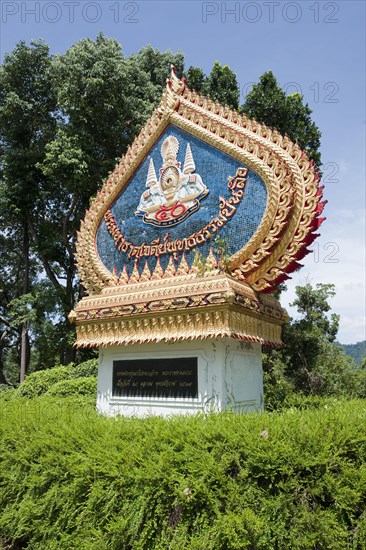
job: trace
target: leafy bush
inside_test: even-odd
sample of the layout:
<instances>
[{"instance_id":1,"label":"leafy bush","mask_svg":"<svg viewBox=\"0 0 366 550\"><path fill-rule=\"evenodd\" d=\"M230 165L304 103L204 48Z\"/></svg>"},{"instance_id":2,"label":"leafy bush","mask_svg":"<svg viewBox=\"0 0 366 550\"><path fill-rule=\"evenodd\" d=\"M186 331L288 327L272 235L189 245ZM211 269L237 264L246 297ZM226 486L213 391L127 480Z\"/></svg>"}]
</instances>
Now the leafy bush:
<instances>
[{"instance_id":1,"label":"leafy bush","mask_svg":"<svg viewBox=\"0 0 366 550\"><path fill-rule=\"evenodd\" d=\"M17 395L16 394L15 388L5 384L0 384L0 400L4 400L3 401L12 399L13 398Z\"/></svg>"},{"instance_id":2,"label":"leafy bush","mask_svg":"<svg viewBox=\"0 0 366 550\"><path fill-rule=\"evenodd\" d=\"M83 377L87 377L91 376L96 377L98 372L98 360L96 357L95 359L91 359L84 362L74 367L72 372L72 376L76 378Z\"/></svg>"},{"instance_id":3,"label":"leafy bush","mask_svg":"<svg viewBox=\"0 0 366 550\"><path fill-rule=\"evenodd\" d=\"M45 396L40 399L17 399L4 404L0 426L1 445L0 456L0 531L6 541L31 550L147 550L152 549L235 550L366 550L366 405L364 401L333 401L326 406L305 410L290 409L280 413L251 414L246 416L227 414L169 418L108 418L98 415L87 397L57 399Z\"/></svg>"},{"instance_id":4,"label":"leafy bush","mask_svg":"<svg viewBox=\"0 0 366 550\"><path fill-rule=\"evenodd\" d=\"M353 381L352 381L354 389L353 393L355 397L366 399L366 368L362 368L364 369L358 369L353 371L352 373Z\"/></svg>"},{"instance_id":5,"label":"leafy bush","mask_svg":"<svg viewBox=\"0 0 366 550\"><path fill-rule=\"evenodd\" d=\"M281 351L273 350L271 354L262 354L263 372L264 398L265 409L269 411L277 410L281 410L286 399L292 394L294 390L290 380L285 374L286 366L281 357Z\"/></svg>"},{"instance_id":6,"label":"leafy bush","mask_svg":"<svg viewBox=\"0 0 366 550\"><path fill-rule=\"evenodd\" d=\"M42 395L51 391L51 395L72 395L77 393L81 395L86 394L96 394L95 381L97 375L98 367L98 359L92 359L75 366L72 364L65 366L60 366L49 369L38 371L28 375L25 381L20 385L16 391L17 396L21 397L34 398ZM89 376L93 379L88 382L82 382L74 383L74 379L87 379ZM57 386L54 392L50 390L55 386ZM64 383L66 390L61 390Z\"/></svg>"},{"instance_id":7,"label":"leafy bush","mask_svg":"<svg viewBox=\"0 0 366 550\"><path fill-rule=\"evenodd\" d=\"M282 410L289 408L293 408L301 410L310 409L328 409L335 406L339 406L343 403L347 403L346 399L341 397L332 396L323 397L315 395L302 395L298 393L292 393L286 397L282 405Z\"/></svg>"},{"instance_id":8,"label":"leafy bush","mask_svg":"<svg viewBox=\"0 0 366 550\"><path fill-rule=\"evenodd\" d=\"M97 378L94 376L90 376L86 378L82 377L66 380L62 380L51 386L51 387L46 393L46 395L53 396L64 397L74 395L96 395L97 389Z\"/></svg>"},{"instance_id":9,"label":"leafy bush","mask_svg":"<svg viewBox=\"0 0 366 550\"><path fill-rule=\"evenodd\" d=\"M63 380L68 380L71 376L71 367L67 366L60 366L53 368L35 372L27 376L24 382L18 387L17 392L18 396L21 397L33 398L41 395L47 392L51 386Z\"/></svg>"},{"instance_id":10,"label":"leafy bush","mask_svg":"<svg viewBox=\"0 0 366 550\"><path fill-rule=\"evenodd\" d=\"M281 408L287 397L295 392L306 395L333 396L354 398L359 397L364 398L366 394L366 378L356 372L356 365L352 359L345 354L342 347L335 342L340 317L334 313L330 314L331 308L328 301L335 295L335 286L330 284L317 284L315 288L308 284L296 288L296 298L291 305L297 307L299 318L290 320L284 324L282 332L282 339L285 345L281 350L269 350L263 356L266 407L270 410Z\"/></svg>"}]
</instances>

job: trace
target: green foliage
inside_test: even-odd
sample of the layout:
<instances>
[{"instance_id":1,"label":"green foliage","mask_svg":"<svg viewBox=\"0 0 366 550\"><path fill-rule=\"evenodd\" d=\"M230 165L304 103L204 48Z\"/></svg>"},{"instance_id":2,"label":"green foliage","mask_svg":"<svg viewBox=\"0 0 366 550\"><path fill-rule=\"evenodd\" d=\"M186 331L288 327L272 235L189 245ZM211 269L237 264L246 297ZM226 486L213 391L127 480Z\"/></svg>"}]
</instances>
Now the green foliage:
<instances>
[{"instance_id":1,"label":"green foliage","mask_svg":"<svg viewBox=\"0 0 366 550\"><path fill-rule=\"evenodd\" d=\"M24 322L30 322L34 321L36 317L34 307L34 295L30 294L24 294L10 301L8 305L8 311L9 315L12 320L12 325L15 327L22 324Z\"/></svg>"},{"instance_id":2,"label":"green foliage","mask_svg":"<svg viewBox=\"0 0 366 550\"><path fill-rule=\"evenodd\" d=\"M17 396L15 388L12 387L6 384L0 384L0 400L7 400L12 399L12 398Z\"/></svg>"},{"instance_id":3,"label":"green foliage","mask_svg":"<svg viewBox=\"0 0 366 550\"><path fill-rule=\"evenodd\" d=\"M46 394L50 396L65 397L75 395L92 395L96 396L97 390L97 378L93 376L86 377L80 377L72 379L67 380L62 380L52 385Z\"/></svg>"},{"instance_id":4,"label":"green foliage","mask_svg":"<svg viewBox=\"0 0 366 550\"><path fill-rule=\"evenodd\" d=\"M191 66L185 73L186 82L189 89L194 90L198 93L202 93L203 95L205 82L207 81L207 77L201 68Z\"/></svg>"},{"instance_id":5,"label":"green foliage","mask_svg":"<svg viewBox=\"0 0 366 550\"><path fill-rule=\"evenodd\" d=\"M282 413L242 415L226 414L190 417L131 419L126 418L112 419L97 415L86 397L57 399L44 398L30 401L19 399L2 404L0 430L2 444L0 452L0 532L8 542L34 550L71 549L100 550L201 549L310 550L364 550L366 542L366 517L365 513L366 473L365 402L326 401L326 405L301 411L293 408Z\"/></svg>"},{"instance_id":6,"label":"green foliage","mask_svg":"<svg viewBox=\"0 0 366 550\"><path fill-rule=\"evenodd\" d=\"M89 394L96 394L96 379L98 368L98 359L92 359L75 366L72 364L65 366L60 366L32 373L28 375L26 379L16 390L17 396L31 399L46 394L50 394L56 396L64 396L78 394L82 395Z\"/></svg>"},{"instance_id":7,"label":"green foliage","mask_svg":"<svg viewBox=\"0 0 366 550\"><path fill-rule=\"evenodd\" d=\"M338 331L339 325L339 316L332 313L330 319L325 315L330 311L331 307L328 302L329 299L335 296L335 286L332 284L327 284L317 283L314 289L309 283L304 286L296 286L296 297L291 306L297 306L298 311L303 317L300 322L307 330L311 325L316 326L329 341L333 342Z\"/></svg>"},{"instance_id":8,"label":"green foliage","mask_svg":"<svg viewBox=\"0 0 366 550\"><path fill-rule=\"evenodd\" d=\"M238 109L240 92L237 80L236 75L230 68L229 65L221 66L219 62L215 60L212 70L205 83L203 89L203 93L215 101L227 106L232 109Z\"/></svg>"},{"instance_id":9,"label":"green foliage","mask_svg":"<svg viewBox=\"0 0 366 550\"><path fill-rule=\"evenodd\" d=\"M236 74L232 71L228 65L221 66L219 62L215 60L213 67L209 76L206 76L202 70L198 67L190 67L187 71L185 75L188 87L200 93L209 97L213 100L232 109L238 109L240 92Z\"/></svg>"},{"instance_id":10,"label":"green foliage","mask_svg":"<svg viewBox=\"0 0 366 550\"><path fill-rule=\"evenodd\" d=\"M363 369L358 370L354 370L352 371L352 375L353 395L356 397L366 399L366 370L364 367Z\"/></svg>"},{"instance_id":11,"label":"green foliage","mask_svg":"<svg viewBox=\"0 0 366 550\"><path fill-rule=\"evenodd\" d=\"M297 306L300 317L295 320L291 319L283 328L282 338L285 345L284 349L277 351L271 351L264 355L263 365L264 369L265 395L266 406L271 410L281 407L288 397L295 391L307 395L365 397L366 393L365 377L362 372L355 370L356 366L339 345L335 343L339 321L339 316L333 313L329 314L330 310L329 299L335 295L334 285L326 284L318 284L314 287L307 284L301 287L296 287L296 297L292 305Z\"/></svg>"},{"instance_id":12,"label":"green foliage","mask_svg":"<svg viewBox=\"0 0 366 550\"><path fill-rule=\"evenodd\" d=\"M98 364L99 362L97 358L93 359L91 359L77 365L73 368L73 375L75 378L84 377L89 377L91 376L96 377L98 373Z\"/></svg>"},{"instance_id":13,"label":"green foliage","mask_svg":"<svg viewBox=\"0 0 366 550\"><path fill-rule=\"evenodd\" d=\"M326 410L339 406L343 403L349 402L349 398L340 396L325 396L327 397L316 395L304 395L298 392L293 392L287 395L285 400L281 409L283 410L288 409L297 409L301 411L312 409L319 409Z\"/></svg>"},{"instance_id":14,"label":"green foliage","mask_svg":"<svg viewBox=\"0 0 366 550\"><path fill-rule=\"evenodd\" d=\"M1 245L0 280L2 291L0 295L0 329L2 334L0 348L0 380L7 378L14 382L11 363L14 358L20 363L20 353L13 352L9 362L8 350L19 346L21 329L25 337L21 342L24 351L23 358L23 369L29 364L29 341L35 320L33 307L28 305L34 301L33 289L38 283L37 277L41 269L40 259L32 254L31 237L34 222L40 215L44 195L45 179L37 165L44 160L46 143L53 138L56 122L53 114L56 104L56 99L51 82L51 59L48 46L41 41L33 41L28 47L23 41L17 45L11 54L5 54L4 62L0 67L0 219Z\"/></svg>"},{"instance_id":15,"label":"green foliage","mask_svg":"<svg viewBox=\"0 0 366 550\"><path fill-rule=\"evenodd\" d=\"M351 357L352 357L355 362L360 365L365 364L366 360L366 340L361 341L354 344L342 345L342 347L345 353Z\"/></svg>"},{"instance_id":16,"label":"green foliage","mask_svg":"<svg viewBox=\"0 0 366 550\"><path fill-rule=\"evenodd\" d=\"M44 146L52 138L55 126L55 121L52 116L56 103L55 97L50 81L51 60L49 54L49 47L41 41L32 41L29 47L23 42L19 42L11 54L5 54L4 64L0 66L0 118L1 170L2 182L0 207L7 220L12 216L14 223L26 214L31 215L36 207L36 201L40 196L43 180L42 175L36 165L44 158Z\"/></svg>"},{"instance_id":17,"label":"green foliage","mask_svg":"<svg viewBox=\"0 0 366 550\"><path fill-rule=\"evenodd\" d=\"M279 85L273 73L270 71L263 74L260 78L259 83L254 85L252 90L247 96L241 109L247 116L267 125L272 129L276 129L282 134L287 134L291 140L298 142L299 146L308 153L310 159L314 161L317 166L321 166L321 159L319 150L321 133L314 122L311 119L311 110L307 104L303 105L303 96L297 93L286 95Z\"/></svg>"},{"instance_id":18,"label":"green foliage","mask_svg":"<svg viewBox=\"0 0 366 550\"><path fill-rule=\"evenodd\" d=\"M130 64L147 75L149 84L151 87L154 99L154 104L157 104L160 100L161 96L166 85L166 80L170 77L171 71L171 67L174 66L176 70L177 77L181 78L184 67L184 54L180 51L175 54L170 50L164 52L154 49L150 44L140 50L137 54L133 55L129 58Z\"/></svg>"},{"instance_id":19,"label":"green foliage","mask_svg":"<svg viewBox=\"0 0 366 550\"><path fill-rule=\"evenodd\" d=\"M51 387L59 382L63 382L67 380L71 377L71 367L67 366L61 366L53 368L35 372L29 375L22 384L18 387L17 392L18 396L22 397L33 398L42 395L48 391Z\"/></svg>"},{"instance_id":20,"label":"green foliage","mask_svg":"<svg viewBox=\"0 0 366 550\"><path fill-rule=\"evenodd\" d=\"M283 407L285 402L294 392L294 388L290 378L285 375L287 367L283 360L282 353L274 349L271 353L263 354L262 358L263 372L263 379L265 402L265 407L267 411L279 410Z\"/></svg>"}]
</instances>

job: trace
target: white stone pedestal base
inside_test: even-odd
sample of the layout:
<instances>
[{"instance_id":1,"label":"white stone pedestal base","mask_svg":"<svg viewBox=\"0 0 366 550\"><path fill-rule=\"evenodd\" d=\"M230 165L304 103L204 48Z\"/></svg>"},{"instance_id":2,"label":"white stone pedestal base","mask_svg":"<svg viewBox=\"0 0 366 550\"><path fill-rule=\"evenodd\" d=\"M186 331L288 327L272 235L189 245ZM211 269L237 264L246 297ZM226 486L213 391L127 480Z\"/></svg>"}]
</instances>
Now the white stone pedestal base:
<instances>
[{"instance_id":1,"label":"white stone pedestal base","mask_svg":"<svg viewBox=\"0 0 366 550\"><path fill-rule=\"evenodd\" d=\"M261 352L261 344L242 342L228 338L217 340L200 340L177 343L153 343L141 345L103 347L99 351L99 363L97 408L101 413L112 416L118 415L144 417L149 415L194 414L200 412L217 412L227 409L242 413L263 410L263 386ZM183 358L186 357L197 357L198 393L197 398L163 398L114 396L112 392L113 362L123 360L174 358Z\"/></svg>"}]
</instances>

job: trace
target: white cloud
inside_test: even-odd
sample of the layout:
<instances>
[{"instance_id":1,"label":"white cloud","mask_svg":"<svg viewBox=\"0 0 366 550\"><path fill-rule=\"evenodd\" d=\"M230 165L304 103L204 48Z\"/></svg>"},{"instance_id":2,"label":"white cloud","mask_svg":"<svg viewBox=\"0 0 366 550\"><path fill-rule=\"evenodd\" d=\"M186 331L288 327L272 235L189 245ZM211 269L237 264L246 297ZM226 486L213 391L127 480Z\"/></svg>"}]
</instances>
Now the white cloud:
<instances>
[{"instance_id":1,"label":"white cloud","mask_svg":"<svg viewBox=\"0 0 366 550\"><path fill-rule=\"evenodd\" d=\"M309 282L314 285L318 283L334 283L337 295L331 300L332 311L341 315L338 339L341 343L353 343L366 339L365 318L365 306L366 302L365 287L365 210L358 209L356 210L337 210L332 212L330 219L325 221L320 229L321 235L312 245L313 253L304 258L302 262L304 266L300 271L292 275L292 279L287 282L288 289L281 297L281 304L287 308L290 315L296 316L296 309L288 307L295 297L295 287Z\"/></svg>"}]
</instances>

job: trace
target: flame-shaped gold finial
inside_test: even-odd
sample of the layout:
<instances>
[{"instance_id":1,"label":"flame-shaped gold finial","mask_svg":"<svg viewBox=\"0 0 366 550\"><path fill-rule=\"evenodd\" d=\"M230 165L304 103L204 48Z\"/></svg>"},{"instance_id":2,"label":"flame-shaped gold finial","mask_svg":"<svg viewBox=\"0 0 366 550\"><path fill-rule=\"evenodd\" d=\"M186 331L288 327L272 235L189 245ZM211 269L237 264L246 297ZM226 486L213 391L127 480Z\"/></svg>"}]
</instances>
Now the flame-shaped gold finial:
<instances>
[{"instance_id":1,"label":"flame-shaped gold finial","mask_svg":"<svg viewBox=\"0 0 366 550\"><path fill-rule=\"evenodd\" d=\"M184 82L179 79L176 75L176 69L174 65L171 65L171 73L170 78L168 81L171 87L172 91L176 94L177 94L181 93L185 86Z\"/></svg>"}]
</instances>

